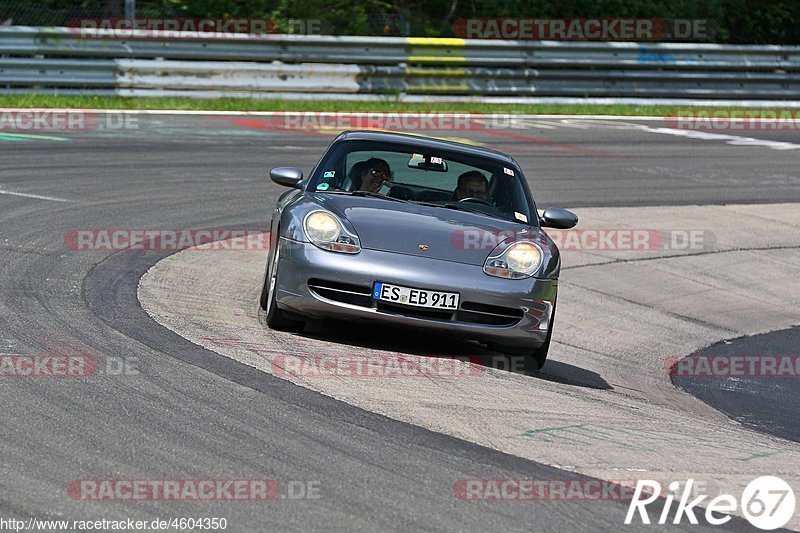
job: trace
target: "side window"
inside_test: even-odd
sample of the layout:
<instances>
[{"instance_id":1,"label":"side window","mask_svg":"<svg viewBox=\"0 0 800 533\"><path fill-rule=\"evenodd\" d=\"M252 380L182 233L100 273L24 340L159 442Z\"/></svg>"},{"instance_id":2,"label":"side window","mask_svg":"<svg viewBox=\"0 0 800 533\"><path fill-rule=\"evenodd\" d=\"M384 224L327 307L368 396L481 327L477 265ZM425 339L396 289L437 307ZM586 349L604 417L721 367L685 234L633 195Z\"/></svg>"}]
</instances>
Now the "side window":
<instances>
[{"instance_id":1,"label":"side window","mask_svg":"<svg viewBox=\"0 0 800 533\"><path fill-rule=\"evenodd\" d=\"M347 161L342 190L351 191L357 190L361 187L362 175L368 161L361 156L364 154L350 154Z\"/></svg>"}]
</instances>

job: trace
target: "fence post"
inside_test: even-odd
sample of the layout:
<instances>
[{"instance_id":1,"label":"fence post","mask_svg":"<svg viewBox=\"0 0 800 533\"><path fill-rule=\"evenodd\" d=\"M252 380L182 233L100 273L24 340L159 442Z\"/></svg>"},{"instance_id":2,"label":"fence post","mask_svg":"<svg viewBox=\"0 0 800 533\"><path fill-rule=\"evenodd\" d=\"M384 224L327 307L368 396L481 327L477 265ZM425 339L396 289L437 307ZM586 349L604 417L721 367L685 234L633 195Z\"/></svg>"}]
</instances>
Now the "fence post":
<instances>
[{"instance_id":1,"label":"fence post","mask_svg":"<svg viewBox=\"0 0 800 533\"><path fill-rule=\"evenodd\" d=\"M135 0L125 0L125 19L131 21L135 18Z\"/></svg>"}]
</instances>

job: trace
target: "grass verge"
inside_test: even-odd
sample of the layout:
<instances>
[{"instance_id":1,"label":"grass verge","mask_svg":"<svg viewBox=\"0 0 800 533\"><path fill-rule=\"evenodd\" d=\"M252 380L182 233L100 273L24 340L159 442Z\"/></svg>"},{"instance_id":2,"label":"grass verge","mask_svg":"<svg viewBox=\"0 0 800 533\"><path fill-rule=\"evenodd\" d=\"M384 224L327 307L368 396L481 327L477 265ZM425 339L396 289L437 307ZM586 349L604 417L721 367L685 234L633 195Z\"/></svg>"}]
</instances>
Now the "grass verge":
<instances>
[{"instance_id":1,"label":"grass verge","mask_svg":"<svg viewBox=\"0 0 800 533\"><path fill-rule=\"evenodd\" d=\"M352 112L418 112L465 113L554 114L587 115L591 114L645 116L663 116L684 108L677 106L593 105L491 104L461 102L457 103L405 103L389 98L383 101L361 102L357 101L256 99L223 98L219 99L199 99L168 97L148 98L135 98L111 96L30 95L0 95L0 108L71 108L149 110L250 111L288 111L301 112L305 111ZM744 111L744 107L714 108ZM772 111L781 111L778 105Z\"/></svg>"}]
</instances>

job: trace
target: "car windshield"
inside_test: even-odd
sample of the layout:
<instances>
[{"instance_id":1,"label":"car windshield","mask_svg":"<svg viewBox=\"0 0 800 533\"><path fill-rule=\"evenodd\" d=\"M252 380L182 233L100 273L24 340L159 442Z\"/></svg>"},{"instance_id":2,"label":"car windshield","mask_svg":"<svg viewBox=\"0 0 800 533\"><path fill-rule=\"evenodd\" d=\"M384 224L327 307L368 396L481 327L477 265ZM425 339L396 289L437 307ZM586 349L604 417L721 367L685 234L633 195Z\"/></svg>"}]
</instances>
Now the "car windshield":
<instances>
[{"instance_id":1,"label":"car windshield","mask_svg":"<svg viewBox=\"0 0 800 533\"><path fill-rule=\"evenodd\" d=\"M522 183L523 178L515 165L488 157L483 157L446 150L435 150L398 144L369 141L342 141L328 153L317 168L309 184L309 190L330 193L347 193L374 196L380 195L392 199L473 212L526 224L535 224L536 218L531 216L532 209Z\"/></svg>"}]
</instances>

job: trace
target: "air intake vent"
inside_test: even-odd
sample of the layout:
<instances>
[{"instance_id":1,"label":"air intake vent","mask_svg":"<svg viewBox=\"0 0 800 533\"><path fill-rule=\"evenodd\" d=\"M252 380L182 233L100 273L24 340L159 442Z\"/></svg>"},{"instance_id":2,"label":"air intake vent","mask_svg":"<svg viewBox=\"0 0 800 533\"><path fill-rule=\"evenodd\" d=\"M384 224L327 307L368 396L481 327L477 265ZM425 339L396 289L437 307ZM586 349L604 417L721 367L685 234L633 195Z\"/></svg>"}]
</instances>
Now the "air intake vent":
<instances>
[{"instance_id":1,"label":"air intake vent","mask_svg":"<svg viewBox=\"0 0 800 533\"><path fill-rule=\"evenodd\" d=\"M321 297L331 300L344 303L366 307L372 307L371 287L343 283L325 280L315 279L309 279L307 283L310 290Z\"/></svg>"},{"instance_id":2,"label":"air intake vent","mask_svg":"<svg viewBox=\"0 0 800 533\"><path fill-rule=\"evenodd\" d=\"M482 324L504 326L510 326L515 324L520 321L523 316L523 311L518 308L504 307L478 303L474 302L462 302L461 307L456 317L457 321Z\"/></svg>"}]
</instances>

